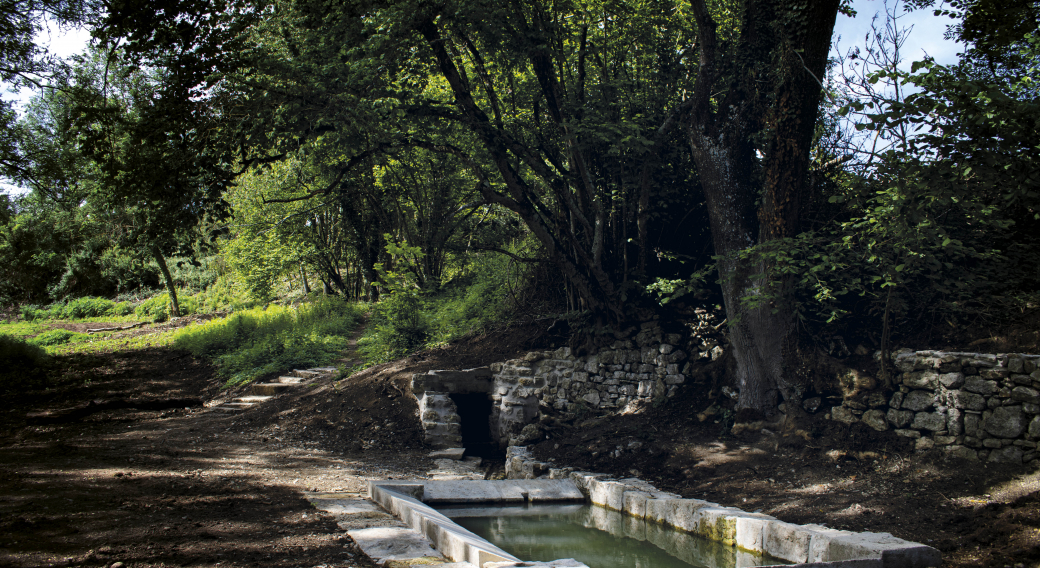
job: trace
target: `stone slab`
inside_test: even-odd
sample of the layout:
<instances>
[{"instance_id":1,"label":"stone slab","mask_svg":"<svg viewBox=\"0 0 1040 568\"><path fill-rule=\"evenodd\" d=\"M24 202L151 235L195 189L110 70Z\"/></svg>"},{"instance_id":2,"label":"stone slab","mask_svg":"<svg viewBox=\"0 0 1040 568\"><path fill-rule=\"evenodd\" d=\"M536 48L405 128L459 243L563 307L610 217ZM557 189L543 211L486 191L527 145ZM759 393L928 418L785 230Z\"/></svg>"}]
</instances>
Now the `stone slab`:
<instances>
[{"instance_id":1,"label":"stone slab","mask_svg":"<svg viewBox=\"0 0 1040 568\"><path fill-rule=\"evenodd\" d=\"M423 535L412 529L396 527L376 527L347 531L364 553L378 563L383 563L389 560L406 560L424 558L446 560L443 556L431 547L429 542Z\"/></svg>"},{"instance_id":2,"label":"stone slab","mask_svg":"<svg viewBox=\"0 0 1040 568\"><path fill-rule=\"evenodd\" d=\"M436 450L429 453L428 457L436 459L443 458L443 459L462 460L465 452L465 448L448 448L446 449Z\"/></svg>"}]
</instances>

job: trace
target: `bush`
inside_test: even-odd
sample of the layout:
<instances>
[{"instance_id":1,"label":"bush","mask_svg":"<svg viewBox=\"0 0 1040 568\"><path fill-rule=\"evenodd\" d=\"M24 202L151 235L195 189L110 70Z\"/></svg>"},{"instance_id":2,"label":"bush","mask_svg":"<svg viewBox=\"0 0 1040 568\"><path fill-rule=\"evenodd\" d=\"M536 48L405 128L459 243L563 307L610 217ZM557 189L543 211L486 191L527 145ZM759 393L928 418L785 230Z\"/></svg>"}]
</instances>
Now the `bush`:
<instances>
[{"instance_id":1,"label":"bush","mask_svg":"<svg viewBox=\"0 0 1040 568\"><path fill-rule=\"evenodd\" d=\"M426 306L418 290L410 289L400 289L386 296L375 306L369 332L358 341L358 350L369 364L375 364L390 361L404 356L422 347L430 337L431 327L425 310Z\"/></svg>"},{"instance_id":2,"label":"bush","mask_svg":"<svg viewBox=\"0 0 1040 568\"><path fill-rule=\"evenodd\" d=\"M65 319L80 319L110 315L115 303L110 300L94 297L83 297L70 301L64 308L61 316Z\"/></svg>"},{"instance_id":3,"label":"bush","mask_svg":"<svg viewBox=\"0 0 1040 568\"><path fill-rule=\"evenodd\" d=\"M172 316L172 306L168 293L162 293L146 300L137 306L134 310L135 316L140 319L148 319L156 323L166 321ZM193 296L185 295L178 295L178 302L181 316L191 315L197 312L198 302Z\"/></svg>"},{"instance_id":4,"label":"bush","mask_svg":"<svg viewBox=\"0 0 1040 568\"><path fill-rule=\"evenodd\" d=\"M6 335L0 335L0 390L12 390L21 383L30 386L37 386L46 382L46 372L49 365L50 359L42 348L21 339Z\"/></svg>"},{"instance_id":5,"label":"bush","mask_svg":"<svg viewBox=\"0 0 1040 568\"><path fill-rule=\"evenodd\" d=\"M63 329L53 329L42 333L30 339L29 342L40 346L51 346L64 344L76 339L89 337L87 334L79 333Z\"/></svg>"},{"instance_id":6,"label":"bush","mask_svg":"<svg viewBox=\"0 0 1040 568\"><path fill-rule=\"evenodd\" d=\"M174 336L174 347L189 350L195 356L213 357L221 375L227 378L227 386L242 384L266 374L301 367L327 365L334 361L347 347L350 333L362 318L362 310L357 304L351 304L336 298L326 298L296 307L285 307L273 305L265 309L256 308L233 314L228 317L181 329Z\"/></svg>"}]
</instances>

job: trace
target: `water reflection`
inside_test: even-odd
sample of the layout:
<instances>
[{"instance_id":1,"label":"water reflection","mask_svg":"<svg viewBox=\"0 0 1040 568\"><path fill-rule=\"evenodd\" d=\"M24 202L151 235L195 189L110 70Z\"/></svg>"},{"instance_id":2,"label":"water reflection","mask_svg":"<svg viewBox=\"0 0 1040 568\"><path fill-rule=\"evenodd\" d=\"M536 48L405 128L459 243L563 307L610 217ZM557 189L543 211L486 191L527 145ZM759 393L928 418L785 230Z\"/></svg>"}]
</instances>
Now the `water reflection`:
<instances>
[{"instance_id":1,"label":"water reflection","mask_svg":"<svg viewBox=\"0 0 1040 568\"><path fill-rule=\"evenodd\" d=\"M574 558L593 568L687 568L691 566L714 568L741 568L787 563L776 559L744 551L661 525L588 504L492 507L454 506L441 507L440 511L458 524L521 559L533 561L549 561L564 558Z\"/></svg>"}]
</instances>

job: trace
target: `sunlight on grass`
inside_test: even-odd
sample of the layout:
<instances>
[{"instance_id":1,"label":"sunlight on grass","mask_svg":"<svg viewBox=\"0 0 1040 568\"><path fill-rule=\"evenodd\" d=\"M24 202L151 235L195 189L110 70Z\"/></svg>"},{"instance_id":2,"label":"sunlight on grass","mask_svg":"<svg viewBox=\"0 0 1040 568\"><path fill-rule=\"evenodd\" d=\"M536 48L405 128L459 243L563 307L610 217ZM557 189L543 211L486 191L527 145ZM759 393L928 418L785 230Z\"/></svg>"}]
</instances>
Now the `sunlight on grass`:
<instances>
[{"instance_id":1,"label":"sunlight on grass","mask_svg":"<svg viewBox=\"0 0 1040 568\"><path fill-rule=\"evenodd\" d=\"M197 357L212 357L219 369L219 374L226 378L228 387L248 382L266 374L284 371L297 367L329 365L342 355L348 344L350 334L361 320L363 312L361 307L335 298L324 298L298 307L286 307L272 305L265 309L257 308L235 313L227 317L180 329L174 335L173 346L187 350Z\"/></svg>"}]
</instances>

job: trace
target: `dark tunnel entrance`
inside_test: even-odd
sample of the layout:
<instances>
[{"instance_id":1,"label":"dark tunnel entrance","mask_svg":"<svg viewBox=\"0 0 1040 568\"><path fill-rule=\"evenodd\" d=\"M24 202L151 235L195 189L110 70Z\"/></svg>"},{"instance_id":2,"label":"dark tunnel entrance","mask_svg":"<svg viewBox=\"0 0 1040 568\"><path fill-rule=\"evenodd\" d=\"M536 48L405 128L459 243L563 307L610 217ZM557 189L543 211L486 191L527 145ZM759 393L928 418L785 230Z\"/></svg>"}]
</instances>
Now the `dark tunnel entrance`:
<instances>
[{"instance_id":1,"label":"dark tunnel entrance","mask_svg":"<svg viewBox=\"0 0 1040 568\"><path fill-rule=\"evenodd\" d=\"M488 393L480 393L458 394L448 394L456 406L460 418L463 446L466 450L466 455L482 457L488 459L504 459L504 453L492 439L490 425L492 409L492 401Z\"/></svg>"}]
</instances>

